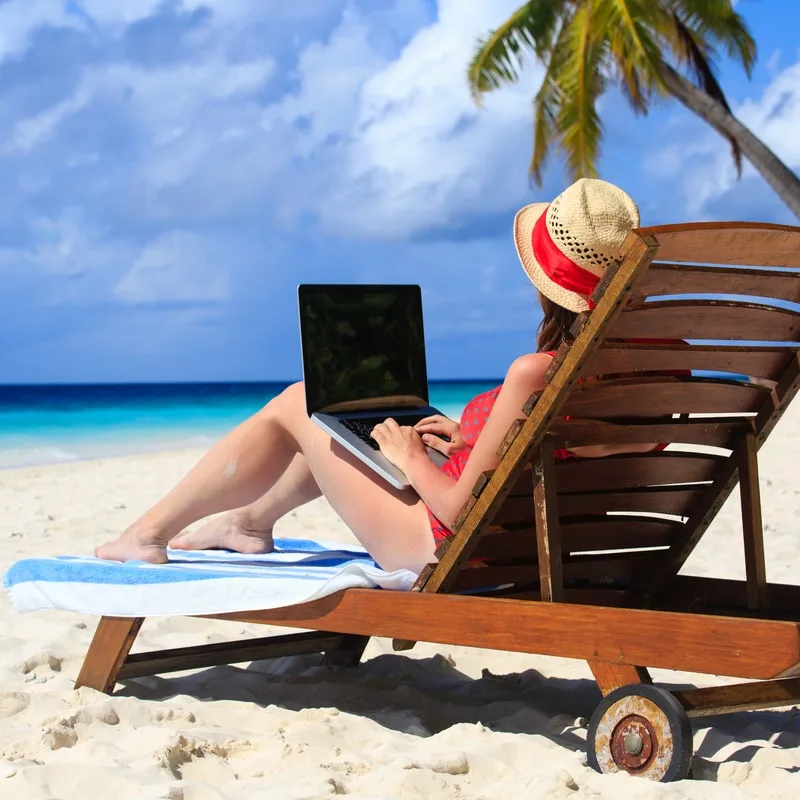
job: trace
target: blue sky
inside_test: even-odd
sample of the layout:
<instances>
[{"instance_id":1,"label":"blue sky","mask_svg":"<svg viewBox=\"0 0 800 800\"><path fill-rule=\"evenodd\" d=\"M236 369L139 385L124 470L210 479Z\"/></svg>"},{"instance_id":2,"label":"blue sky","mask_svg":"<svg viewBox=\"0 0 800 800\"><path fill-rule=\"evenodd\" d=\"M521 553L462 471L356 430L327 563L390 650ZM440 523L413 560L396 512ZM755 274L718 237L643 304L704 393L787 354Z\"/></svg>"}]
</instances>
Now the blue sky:
<instances>
[{"instance_id":1,"label":"blue sky","mask_svg":"<svg viewBox=\"0 0 800 800\"><path fill-rule=\"evenodd\" d=\"M472 105L463 74L477 38L508 16L521 0L51 0L4 0L0 10L0 383L292 379L300 376L295 291L298 282L409 282L423 285L431 378L498 377L516 355L532 348L538 317L534 293L517 263L510 234L513 213L521 205L557 195L566 182L563 164L553 159L540 191L526 180L531 138L530 101L541 71L532 63L519 86L492 94L480 112ZM600 175L628 189L640 205L644 224L695 219L747 219L793 222L790 214L750 169L736 182L726 143L676 104L664 104L645 119L633 118L620 97L609 93L601 108L607 130ZM795 0L739 0L759 45L759 62L750 83L736 65L720 61L722 81L736 112L796 170L800 165L800 7Z\"/></svg>"}]
</instances>

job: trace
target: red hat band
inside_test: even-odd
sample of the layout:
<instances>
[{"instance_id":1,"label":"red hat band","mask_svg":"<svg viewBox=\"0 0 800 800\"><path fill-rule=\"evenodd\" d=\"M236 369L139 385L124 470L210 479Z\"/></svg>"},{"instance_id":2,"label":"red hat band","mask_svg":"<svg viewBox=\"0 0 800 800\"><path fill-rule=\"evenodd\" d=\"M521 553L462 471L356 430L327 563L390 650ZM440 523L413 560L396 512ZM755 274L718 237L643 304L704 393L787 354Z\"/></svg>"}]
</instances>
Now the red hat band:
<instances>
[{"instance_id":1,"label":"red hat band","mask_svg":"<svg viewBox=\"0 0 800 800\"><path fill-rule=\"evenodd\" d=\"M592 293L599 282L600 278L596 275L580 266L562 252L553 240L547 227L546 218L549 206L536 222L532 230L532 248L534 256L545 275L557 285L569 291L574 292L587 298L590 309L595 306L588 298Z\"/></svg>"}]
</instances>

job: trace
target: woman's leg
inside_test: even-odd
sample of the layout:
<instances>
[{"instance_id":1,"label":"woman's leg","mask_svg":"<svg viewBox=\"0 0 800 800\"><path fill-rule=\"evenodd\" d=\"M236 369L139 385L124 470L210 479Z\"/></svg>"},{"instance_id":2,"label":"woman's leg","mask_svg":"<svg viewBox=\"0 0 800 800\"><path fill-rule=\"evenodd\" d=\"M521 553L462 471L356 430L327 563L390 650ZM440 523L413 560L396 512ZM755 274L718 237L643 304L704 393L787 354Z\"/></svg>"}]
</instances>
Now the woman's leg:
<instances>
[{"instance_id":1,"label":"woman's leg","mask_svg":"<svg viewBox=\"0 0 800 800\"><path fill-rule=\"evenodd\" d=\"M434 545L425 507L413 490L397 490L387 484L357 459L338 445L306 416L303 384L295 384L215 445L173 490L116 540L98 548L97 556L113 560L143 559L153 562L166 561L165 544L184 528L199 519L217 512L239 507L254 501L277 483L298 452L302 453L319 488L333 508L382 567L391 570L403 567L418 570L434 559Z\"/></svg>"},{"instance_id":2,"label":"woman's leg","mask_svg":"<svg viewBox=\"0 0 800 800\"><path fill-rule=\"evenodd\" d=\"M169 542L170 547L189 550L196 550L222 548L250 554L271 552L273 548L273 525L285 514L301 505L319 497L321 492L303 455L298 453L275 485L253 503L211 520L197 530L189 530L181 532Z\"/></svg>"}]
</instances>

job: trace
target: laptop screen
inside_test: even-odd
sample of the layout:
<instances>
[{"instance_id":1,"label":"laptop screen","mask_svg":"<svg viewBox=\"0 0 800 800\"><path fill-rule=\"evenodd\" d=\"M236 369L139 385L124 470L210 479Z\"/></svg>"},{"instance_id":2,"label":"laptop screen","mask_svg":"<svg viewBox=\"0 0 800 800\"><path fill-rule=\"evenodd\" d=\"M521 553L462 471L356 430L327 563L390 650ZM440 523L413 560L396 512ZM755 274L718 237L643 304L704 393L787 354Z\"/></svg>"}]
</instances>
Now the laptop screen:
<instances>
[{"instance_id":1,"label":"laptop screen","mask_svg":"<svg viewBox=\"0 0 800 800\"><path fill-rule=\"evenodd\" d=\"M413 285L304 285L298 287L299 310L304 378L308 413L325 412L367 411L384 408L420 407L429 404L420 287Z\"/></svg>"}]
</instances>

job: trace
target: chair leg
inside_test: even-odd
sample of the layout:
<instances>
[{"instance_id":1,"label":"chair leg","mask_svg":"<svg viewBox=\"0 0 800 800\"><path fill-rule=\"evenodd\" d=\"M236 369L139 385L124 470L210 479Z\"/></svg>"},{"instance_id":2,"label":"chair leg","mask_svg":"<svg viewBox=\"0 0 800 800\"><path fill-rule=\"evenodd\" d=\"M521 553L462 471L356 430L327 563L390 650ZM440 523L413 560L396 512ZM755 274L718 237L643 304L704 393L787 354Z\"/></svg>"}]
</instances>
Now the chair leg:
<instances>
[{"instance_id":1,"label":"chair leg","mask_svg":"<svg viewBox=\"0 0 800 800\"><path fill-rule=\"evenodd\" d=\"M615 689L630 684L650 684L651 680L648 670L643 667L592 660L588 662L590 668L603 696L608 694Z\"/></svg>"},{"instance_id":2,"label":"chair leg","mask_svg":"<svg viewBox=\"0 0 800 800\"><path fill-rule=\"evenodd\" d=\"M322 663L327 666L340 667L355 667L360 663L363 653L369 641L370 637L366 636L353 635L347 636L343 644L334 649L328 650L324 653Z\"/></svg>"},{"instance_id":3,"label":"chair leg","mask_svg":"<svg viewBox=\"0 0 800 800\"><path fill-rule=\"evenodd\" d=\"M769 602L766 572L759 480L756 435L749 431L744 437L736 452L739 464L740 491L743 528L748 607L755 610L768 608Z\"/></svg>"},{"instance_id":4,"label":"chair leg","mask_svg":"<svg viewBox=\"0 0 800 800\"><path fill-rule=\"evenodd\" d=\"M553 442L548 436L542 443L537 457L534 463L534 490L533 495L541 596L542 602L564 602L564 589L562 557L555 479L555 468Z\"/></svg>"},{"instance_id":5,"label":"chair leg","mask_svg":"<svg viewBox=\"0 0 800 800\"><path fill-rule=\"evenodd\" d=\"M107 694L113 691L120 670L136 638L145 618L102 617L97 628L76 681L75 688L86 686Z\"/></svg>"}]
</instances>

